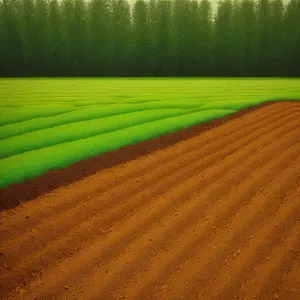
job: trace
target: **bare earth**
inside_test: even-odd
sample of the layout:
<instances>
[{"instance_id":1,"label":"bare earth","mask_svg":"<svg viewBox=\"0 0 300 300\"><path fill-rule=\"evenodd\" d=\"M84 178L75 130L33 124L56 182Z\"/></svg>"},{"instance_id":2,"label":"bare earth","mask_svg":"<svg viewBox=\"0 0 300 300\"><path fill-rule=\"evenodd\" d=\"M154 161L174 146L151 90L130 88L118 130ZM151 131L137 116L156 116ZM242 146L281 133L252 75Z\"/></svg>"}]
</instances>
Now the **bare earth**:
<instances>
[{"instance_id":1,"label":"bare earth","mask_svg":"<svg viewBox=\"0 0 300 300\"><path fill-rule=\"evenodd\" d=\"M6 299L152 299L205 299L231 300L236 299L277 299L300 300L300 102L274 104L262 107L176 144L106 169L40 196L36 199L0 213L0 299Z\"/></svg>"}]
</instances>

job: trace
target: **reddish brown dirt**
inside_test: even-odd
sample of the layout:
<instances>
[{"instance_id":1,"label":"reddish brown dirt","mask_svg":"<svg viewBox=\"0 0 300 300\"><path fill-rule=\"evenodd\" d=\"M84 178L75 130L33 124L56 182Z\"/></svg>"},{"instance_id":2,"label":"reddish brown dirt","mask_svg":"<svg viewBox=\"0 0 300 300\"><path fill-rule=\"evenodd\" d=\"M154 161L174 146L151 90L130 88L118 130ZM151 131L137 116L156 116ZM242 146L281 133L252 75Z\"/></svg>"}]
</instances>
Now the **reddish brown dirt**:
<instances>
[{"instance_id":1,"label":"reddish brown dirt","mask_svg":"<svg viewBox=\"0 0 300 300\"><path fill-rule=\"evenodd\" d=\"M101 171L48 193L15 208L0 213L0 299L168 299L229 299L277 299L300 300L300 103L277 103L262 107L181 142Z\"/></svg>"}]
</instances>

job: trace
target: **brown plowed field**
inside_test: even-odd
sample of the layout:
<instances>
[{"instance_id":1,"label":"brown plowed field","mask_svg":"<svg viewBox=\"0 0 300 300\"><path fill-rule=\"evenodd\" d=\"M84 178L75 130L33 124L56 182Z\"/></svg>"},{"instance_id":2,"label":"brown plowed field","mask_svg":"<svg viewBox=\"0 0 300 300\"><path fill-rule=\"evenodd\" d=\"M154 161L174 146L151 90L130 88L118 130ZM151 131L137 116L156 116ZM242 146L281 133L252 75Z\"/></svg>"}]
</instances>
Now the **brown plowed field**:
<instances>
[{"instance_id":1,"label":"brown plowed field","mask_svg":"<svg viewBox=\"0 0 300 300\"><path fill-rule=\"evenodd\" d=\"M263 107L174 145L140 157L126 163L102 170L95 174L48 193L13 209L2 212L0 222L0 298L5 299L150 299L208 299L277 299L300 300L300 103L278 103Z\"/></svg>"}]
</instances>

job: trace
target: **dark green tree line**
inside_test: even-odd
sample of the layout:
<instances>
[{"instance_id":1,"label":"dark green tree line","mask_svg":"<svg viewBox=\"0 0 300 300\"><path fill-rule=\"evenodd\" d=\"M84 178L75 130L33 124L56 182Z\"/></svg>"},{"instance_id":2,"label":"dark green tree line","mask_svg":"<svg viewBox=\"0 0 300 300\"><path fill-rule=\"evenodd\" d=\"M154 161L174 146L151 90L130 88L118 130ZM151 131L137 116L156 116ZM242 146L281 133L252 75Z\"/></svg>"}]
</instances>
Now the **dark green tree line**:
<instances>
[{"instance_id":1,"label":"dark green tree line","mask_svg":"<svg viewBox=\"0 0 300 300\"><path fill-rule=\"evenodd\" d=\"M209 0L136 0L132 6L125 0L0 0L0 76L300 76L300 0L292 0L284 5L282 0L220 0L215 13Z\"/></svg>"},{"instance_id":2,"label":"dark green tree line","mask_svg":"<svg viewBox=\"0 0 300 300\"><path fill-rule=\"evenodd\" d=\"M87 37L88 62L87 65L92 75L104 76L110 74L111 62L111 35L110 37L112 22L111 24L110 4L108 0L94 0L89 3L88 13L89 11L88 21L89 19L89 34Z\"/></svg>"},{"instance_id":3,"label":"dark green tree line","mask_svg":"<svg viewBox=\"0 0 300 300\"><path fill-rule=\"evenodd\" d=\"M5 76L21 75L24 63L24 55L22 42L21 38L20 23L20 10L18 6L18 3L12 0L4 0L0 2L0 44L0 75Z\"/></svg>"},{"instance_id":4,"label":"dark green tree line","mask_svg":"<svg viewBox=\"0 0 300 300\"><path fill-rule=\"evenodd\" d=\"M47 72L49 75L53 75L57 74L64 75L67 67L66 62L66 50L63 26L62 13L59 4L57 0L50 0L48 10L47 18L48 30L47 34L48 40L48 52L47 63L48 67Z\"/></svg>"}]
</instances>

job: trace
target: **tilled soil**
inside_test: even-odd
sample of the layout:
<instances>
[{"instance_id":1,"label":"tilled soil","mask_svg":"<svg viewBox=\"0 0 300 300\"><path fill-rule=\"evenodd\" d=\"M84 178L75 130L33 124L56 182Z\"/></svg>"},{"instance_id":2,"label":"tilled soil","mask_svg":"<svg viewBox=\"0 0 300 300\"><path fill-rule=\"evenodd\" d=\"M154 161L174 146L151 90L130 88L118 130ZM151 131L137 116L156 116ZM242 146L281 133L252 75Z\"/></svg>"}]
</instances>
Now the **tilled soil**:
<instances>
[{"instance_id":1,"label":"tilled soil","mask_svg":"<svg viewBox=\"0 0 300 300\"><path fill-rule=\"evenodd\" d=\"M0 299L11 299L175 299L277 299L300 300L300 103L276 103L256 110L178 143L119 165L104 169L88 177L78 180L70 185L62 187L0 214Z\"/></svg>"}]
</instances>

